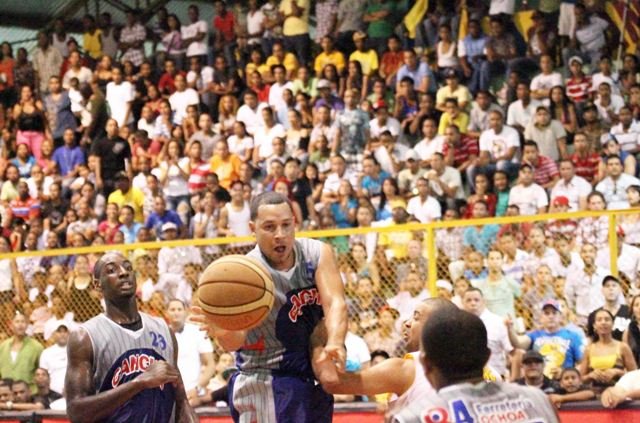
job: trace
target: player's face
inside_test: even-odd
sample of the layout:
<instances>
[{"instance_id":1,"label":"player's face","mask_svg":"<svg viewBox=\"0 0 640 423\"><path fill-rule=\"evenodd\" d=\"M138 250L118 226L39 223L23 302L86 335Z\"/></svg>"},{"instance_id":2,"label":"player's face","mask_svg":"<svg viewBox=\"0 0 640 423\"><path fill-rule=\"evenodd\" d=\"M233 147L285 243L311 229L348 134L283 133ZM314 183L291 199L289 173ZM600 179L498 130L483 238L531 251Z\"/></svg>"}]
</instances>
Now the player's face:
<instances>
[{"instance_id":1,"label":"player's face","mask_svg":"<svg viewBox=\"0 0 640 423\"><path fill-rule=\"evenodd\" d=\"M293 249L295 233L294 217L290 206L286 203L272 205L263 205L259 207L257 216L254 222L249 223L256 236L256 241L259 246L261 251L275 269L281 267L287 270L293 265Z\"/></svg>"},{"instance_id":2,"label":"player's face","mask_svg":"<svg viewBox=\"0 0 640 423\"><path fill-rule=\"evenodd\" d=\"M104 263L100 271L99 278L105 299L111 299L127 297L131 297L135 295L136 285L133 268L131 262L120 254L115 254L111 253L101 259Z\"/></svg>"},{"instance_id":3,"label":"player's face","mask_svg":"<svg viewBox=\"0 0 640 423\"><path fill-rule=\"evenodd\" d=\"M408 338L406 339L407 343L407 351L417 351L420 347L420 341L422 329L423 326L427 320L431 310L424 303L420 303L414 311L413 317L406 322L407 332Z\"/></svg>"},{"instance_id":4,"label":"player's face","mask_svg":"<svg viewBox=\"0 0 640 423\"><path fill-rule=\"evenodd\" d=\"M186 318L186 312L185 308L181 302L177 301L171 301L168 306L167 310L167 314L169 318L171 323L176 323L180 325L184 325Z\"/></svg>"}]
</instances>

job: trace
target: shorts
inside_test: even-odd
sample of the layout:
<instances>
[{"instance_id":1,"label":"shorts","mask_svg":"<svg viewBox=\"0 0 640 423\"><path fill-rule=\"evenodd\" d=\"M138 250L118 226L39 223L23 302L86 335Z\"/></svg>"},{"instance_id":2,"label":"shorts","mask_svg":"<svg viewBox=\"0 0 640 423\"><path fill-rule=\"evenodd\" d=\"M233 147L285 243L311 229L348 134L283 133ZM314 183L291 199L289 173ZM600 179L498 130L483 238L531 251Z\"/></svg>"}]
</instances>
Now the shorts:
<instances>
[{"instance_id":1,"label":"shorts","mask_svg":"<svg viewBox=\"0 0 640 423\"><path fill-rule=\"evenodd\" d=\"M305 380L299 377L284 375L275 375L237 372L231 379L229 383L229 406L234 423L331 423L333 412L333 396L325 392L319 384L312 380Z\"/></svg>"},{"instance_id":2,"label":"shorts","mask_svg":"<svg viewBox=\"0 0 640 423\"><path fill-rule=\"evenodd\" d=\"M565 3L564 2L560 4L560 11L558 23L558 34L561 36L567 36L572 37L575 30L575 16L574 14L575 4Z\"/></svg>"}]
</instances>

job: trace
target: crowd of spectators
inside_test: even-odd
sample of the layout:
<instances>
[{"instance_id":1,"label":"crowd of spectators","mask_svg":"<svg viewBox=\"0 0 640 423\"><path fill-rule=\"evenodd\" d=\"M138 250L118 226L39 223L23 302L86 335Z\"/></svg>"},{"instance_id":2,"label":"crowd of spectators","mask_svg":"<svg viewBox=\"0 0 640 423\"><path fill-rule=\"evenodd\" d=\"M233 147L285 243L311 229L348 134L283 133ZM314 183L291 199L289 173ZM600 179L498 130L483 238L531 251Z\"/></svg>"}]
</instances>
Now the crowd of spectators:
<instances>
[{"instance_id":1,"label":"crowd of spectators","mask_svg":"<svg viewBox=\"0 0 640 423\"><path fill-rule=\"evenodd\" d=\"M279 191L291 199L298 229L380 227L406 223L640 207L640 60L637 53L625 53L620 66L613 66L618 34L598 2L545 1L532 13L533 26L523 35L513 25L515 1L467 2L469 21L459 20L459 2L433 2L410 39L402 22L412 5L409 1L361 0L252 0L230 4L216 0L214 17L201 17L197 5L189 5L185 21L163 9L149 22L139 22L139 11L128 10L124 26L113 25L109 13L84 17L82 39L72 38L63 19L56 20L52 33L40 32L33 52L2 42L0 58L0 176L1 253L164 240L249 236L249 200L264 190ZM611 280L608 218L549 220L535 224L453 227L435 231L438 254L437 294L485 317L501 333L494 338L493 364L500 375L534 384L558 379L563 393L575 393L576 377L595 385L611 385L640 358L639 318L640 217L626 214L617 221L619 279ZM327 238L337 251L349 302L349 370L363 369L376 357L403 354L402 323L427 296L424 233L406 231L373 233ZM102 312L101 295L92 285L91 270L98 254L0 259L0 330L11 346L28 338L63 347L61 332ZM221 246L186 246L132 251L142 310L171 319L192 301L200 270L219 254L245 252L252 244L237 242ZM28 371L13 379L27 381L42 398L49 392L36 389L38 372L59 382L59 373L30 357ZM588 358L610 351L622 337L628 346L612 365L616 372L592 366ZM202 363L212 378L216 362L204 346ZM512 352L514 347L539 351L522 357ZM310 16L315 16L314 39L309 38ZM223 385L223 367L213 379ZM586 329L593 341L585 351Z\"/></svg>"}]
</instances>

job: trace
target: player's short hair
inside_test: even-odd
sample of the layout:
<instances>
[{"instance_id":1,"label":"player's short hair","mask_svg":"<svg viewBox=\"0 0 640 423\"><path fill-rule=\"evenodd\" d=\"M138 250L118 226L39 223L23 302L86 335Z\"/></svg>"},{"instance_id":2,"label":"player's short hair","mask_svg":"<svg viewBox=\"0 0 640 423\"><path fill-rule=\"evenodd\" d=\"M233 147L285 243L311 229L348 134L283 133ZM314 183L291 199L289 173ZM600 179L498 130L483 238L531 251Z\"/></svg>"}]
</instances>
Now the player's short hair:
<instances>
[{"instance_id":1,"label":"player's short hair","mask_svg":"<svg viewBox=\"0 0 640 423\"><path fill-rule=\"evenodd\" d=\"M286 204L293 210L291 203L287 197L277 192L269 191L270 192L265 192L253 198L250 204L250 218L253 222L257 218L258 212L260 207L264 205L273 205Z\"/></svg>"},{"instance_id":2,"label":"player's short hair","mask_svg":"<svg viewBox=\"0 0 640 423\"><path fill-rule=\"evenodd\" d=\"M460 310L456 306L452 308L440 309L431 314L424 326L422 332L422 346L424 353L431 365L437 368L447 380L454 382L482 376L483 369L490 355L490 351L487 346L487 331L481 319L473 314Z\"/></svg>"}]
</instances>

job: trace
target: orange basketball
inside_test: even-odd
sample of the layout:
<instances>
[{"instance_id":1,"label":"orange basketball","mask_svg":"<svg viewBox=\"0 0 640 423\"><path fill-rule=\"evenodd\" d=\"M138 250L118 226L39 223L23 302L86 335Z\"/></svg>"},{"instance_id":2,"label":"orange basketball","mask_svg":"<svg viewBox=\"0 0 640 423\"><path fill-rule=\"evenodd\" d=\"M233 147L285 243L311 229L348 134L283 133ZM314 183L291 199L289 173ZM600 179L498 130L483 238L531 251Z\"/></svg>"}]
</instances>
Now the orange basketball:
<instances>
[{"instance_id":1,"label":"orange basketball","mask_svg":"<svg viewBox=\"0 0 640 423\"><path fill-rule=\"evenodd\" d=\"M274 299L274 284L269 272L258 260L242 255L229 255L216 260L207 267L200 276L198 290L199 303L204 312L211 318L218 327L228 330L246 330L258 326L268 315L273 305Z\"/></svg>"}]
</instances>

